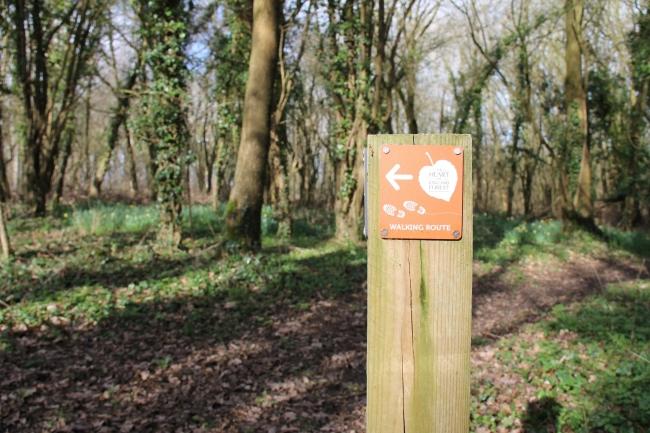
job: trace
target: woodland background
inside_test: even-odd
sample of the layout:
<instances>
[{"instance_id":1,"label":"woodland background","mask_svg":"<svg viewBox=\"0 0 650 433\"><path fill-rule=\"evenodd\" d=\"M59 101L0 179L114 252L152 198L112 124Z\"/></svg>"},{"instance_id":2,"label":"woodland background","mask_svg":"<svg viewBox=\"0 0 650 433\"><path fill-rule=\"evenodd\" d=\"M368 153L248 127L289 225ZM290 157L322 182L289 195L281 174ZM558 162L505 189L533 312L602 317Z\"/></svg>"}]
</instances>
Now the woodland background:
<instances>
[{"instance_id":1,"label":"woodland background","mask_svg":"<svg viewBox=\"0 0 650 433\"><path fill-rule=\"evenodd\" d=\"M478 433L646 433L650 425L650 2L643 0L0 0L0 432L365 432L367 250L361 234L364 183L362 157L368 134L453 132L473 135L473 242L471 431Z\"/></svg>"},{"instance_id":2,"label":"woodland background","mask_svg":"<svg viewBox=\"0 0 650 433\"><path fill-rule=\"evenodd\" d=\"M268 24L273 40L256 44L271 66L249 72L253 23L253 4L245 1L151 2L53 1L5 2L2 13L0 73L2 88L0 199L30 204L35 214L44 214L48 204L97 197L173 203L169 219L174 220L182 203L211 201L215 207L244 199L235 174L240 153L241 184L254 181L255 199L270 205L283 233L290 233L292 215L311 207L335 214L337 237L358 239L362 200L362 154L367 133L457 132L473 134L474 200L476 210L537 218L551 216L595 228L593 220L629 228L649 222L648 121L650 30L647 1L485 1L375 0L270 2L274 19ZM270 111L243 126L246 81L263 82L266 99L251 102ZM238 151L247 127L263 129L263 142L256 155Z\"/></svg>"}]
</instances>

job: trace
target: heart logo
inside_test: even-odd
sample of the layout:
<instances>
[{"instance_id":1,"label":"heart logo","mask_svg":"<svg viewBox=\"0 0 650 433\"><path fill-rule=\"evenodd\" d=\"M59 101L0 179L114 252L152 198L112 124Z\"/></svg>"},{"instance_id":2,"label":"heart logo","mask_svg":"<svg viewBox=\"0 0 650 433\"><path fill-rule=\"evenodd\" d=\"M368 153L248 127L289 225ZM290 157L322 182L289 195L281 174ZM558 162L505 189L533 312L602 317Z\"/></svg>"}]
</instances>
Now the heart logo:
<instances>
[{"instance_id":1,"label":"heart logo","mask_svg":"<svg viewBox=\"0 0 650 433\"><path fill-rule=\"evenodd\" d=\"M455 191L458 179L457 171L454 165L448 160L439 160L434 163L428 151L426 154L430 161L431 165L425 166L420 169L418 178L420 186L425 193L431 197L449 202Z\"/></svg>"}]
</instances>

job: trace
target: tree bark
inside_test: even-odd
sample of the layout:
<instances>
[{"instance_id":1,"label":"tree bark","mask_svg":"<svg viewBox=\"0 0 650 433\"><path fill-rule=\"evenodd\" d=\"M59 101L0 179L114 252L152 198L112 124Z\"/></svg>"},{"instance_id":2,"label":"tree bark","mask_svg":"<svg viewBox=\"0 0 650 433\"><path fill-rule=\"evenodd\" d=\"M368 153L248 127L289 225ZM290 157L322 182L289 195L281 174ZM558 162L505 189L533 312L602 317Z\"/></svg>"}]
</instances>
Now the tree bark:
<instances>
[{"instance_id":1,"label":"tree bark","mask_svg":"<svg viewBox=\"0 0 650 433\"><path fill-rule=\"evenodd\" d=\"M582 24L584 9L584 0L567 0L566 9L566 49L565 53L566 67L565 85L566 99L566 109L568 124L567 144L572 148L578 145L581 149L581 159L577 185L573 200L573 209L581 218L593 219L592 178L590 155L586 86L583 78L582 63L584 52L584 42L582 34Z\"/></svg>"},{"instance_id":2,"label":"tree bark","mask_svg":"<svg viewBox=\"0 0 650 433\"><path fill-rule=\"evenodd\" d=\"M644 182L642 173L647 170L646 166L647 156L643 158L644 152L643 135L647 128L648 121L643 117L647 116L650 99L650 76L647 72L647 49L650 38L650 3L646 2L645 8L641 9L636 19L635 30L629 36L628 43L632 55L633 79L633 89L630 93L630 103L631 111L628 117L629 128L627 148L622 161L626 168L626 172L621 176L623 181L629 184L623 203L623 214L622 223L623 227L630 229L637 225L642 223L642 212L641 203L645 201L647 207L647 181Z\"/></svg>"},{"instance_id":3,"label":"tree bark","mask_svg":"<svg viewBox=\"0 0 650 433\"><path fill-rule=\"evenodd\" d=\"M481 207L483 192L482 183L483 185L483 179L482 175L483 171L483 148L484 134L482 124L482 116L483 112L482 108L483 102L482 98L477 99L473 109L474 119L474 127L473 152L472 150L473 161L472 165L474 174L474 209L478 212L482 211Z\"/></svg>"},{"instance_id":4,"label":"tree bark","mask_svg":"<svg viewBox=\"0 0 650 433\"><path fill-rule=\"evenodd\" d=\"M0 200L0 259L7 260L11 257L12 251L9 239L8 232L5 219L5 214L4 203Z\"/></svg>"},{"instance_id":5,"label":"tree bark","mask_svg":"<svg viewBox=\"0 0 650 433\"><path fill-rule=\"evenodd\" d=\"M158 197L158 189L156 179L157 166L156 159L156 150L154 146L150 143L146 146L148 157L148 159L146 167L147 169L148 193L148 197L150 202L156 202Z\"/></svg>"},{"instance_id":6,"label":"tree bark","mask_svg":"<svg viewBox=\"0 0 650 433\"><path fill-rule=\"evenodd\" d=\"M133 194L137 199L139 192L136 158L135 150L132 142L130 129L125 122L124 127L126 143L126 149L129 162L129 170L131 189Z\"/></svg>"},{"instance_id":7,"label":"tree bark","mask_svg":"<svg viewBox=\"0 0 650 433\"><path fill-rule=\"evenodd\" d=\"M507 206L506 213L509 217L513 215L514 203L514 189L518 172L518 166L520 133L522 121L522 117L520 113L516 113L513 128L513 142L509 154L509 175L507 187Z\"/></svg>"},{"instance_id":8,"label":"tree bark","mask_svg":"<svg viewBox=\"0 0 650 433\"><path fill-rule=\"evenodd\" d=\"M337 193L335 203L336 238L340 240L356 241L360 239L362 219L364 179L363 165L361 157L365 148L368 131L367 123L359 118L358 124L349 138L351 142L350 147L353 151L349 153L346 159L337 165L335 175L336 189Z\"/></svg>"},{"instance_id":9,"label":"tree bark","mask_svg":"<svg viewBox=\"0 0 650 433\"><path fill-rule=\"evenodd\" d=\"M8 200L10 197L9 180L8 182L7 170L4 158L4 127L3 129L4 123L2 101L0 101L0 202Z\"/></svg>"},{"instance_id":10,"label":"tree bark","mask_svg":"<svg viewBox=\"0 0 650 433\"><path fill-rule=\"evenodd\" d=\"M368 132L387 127L390 111L381 107L381 102L371 98L381 98L386 89L383 76L377 75L376 79L383 83L375 83L375 92L368 92L372 85L371 65L373 60L373 43L376 39L374 32L376 27L374 2L369 0L347 1L341 4L331 0L327 4L327 11L330 21L330 28L328 32L328 50L323 54L332 59L343 57L346 62L333 62L329 65L327 78L336 111L335 147L330 151L334 163L336 231L336 237L341 240L358 241L361 236L361 222L364 178L362 157ZM374 58L376 68L383 68L384 58L381 47ZM380 0L377 20L382 20L382 2ZM382 39L388 36L380 30L377 38ZM356 22L354 26L342 25L349 22ZM378 40L379 46L384 43ZM341 47L341 41L346 45ZM347 89L341 92L341 88Z\"/></svg>"},{"instance_id":11,"label":"tree bark","mask_svg":"<svg viewBox=\"0 0 650 433\"><path fill-rule=\"evenodd\" d=\"M216 144L215 159L213 165L213 189L212 193L213 205L214 210L218 212L221 203L227 201L230 193L226 194L224 193L225 185L224 185L226 158L226 139L222 136L218 136Z\"/></svg>"},{"instance_id":12,"label":"tree bark","mask_svg":"<svg viewBox=\"0 0 650 433\"><path fill-rule=\"evenodd\" d=\"M172 249L180 247L183 237L182 224L182 209L190 136L187 123L185 101L187 93L187 81L189 73L187 67L186 46L188 42L189 12L187 3L182 0L169 0L155 2L140 0L140 13L142 33L146 42L146 53L143 57L152 73L144 97L144 110L139 123L143 125L142 135L150 150L153 174L160 214L160 220L157 236L159 244Z\"/></svg>"},{"instance_id":13,"label":"tree bark","mask_svg":"<svg viewBox=\"0 0 650 433\"><path fill-rule=\"evenodd\" d=\"M67 128L64 134L64 140L62 152L61 159L59 174L56 184L54 201L55 205L58 205L63 195L65 181L65 177L68 164L72 149L72 144L74 137L74 132L71 128Z\"/></svg>"},{"instance_id":14,"label":"tree bark","mask_svg":"<svg viewBox=\"0 0 650 433\"><path fill-rule=\"evenodd\" d=\"M35 215L40 216L45 214L47 196L52 186L52 179L59 156L62 135L69 123L77 101L79 81L86 72L86 67L94 50L99 43L104 5L87 2L73 2L63 11L66 17L59 25L55 25L56 20L48 19L48 12L42 0L34 0L30 2L11 1L12 11L11 18L15 57L15 76L20 95L25 122L24 131L26 180ZM54 47L52 42L60 31L69 39L63 52ZM61 55L61 62L53 69L47 58Z\"/></svg>"},{"instance_id":15,"label":"tree bark","mask_svg":"<svg viewBox=\"0 0 650 433\"><path fill-rule=\"evenodd\" d=\"M235 240L244 248L255 249L261 247L261 212L263 200L265 173L270 141L270 118L278 48L280 15L282 4L281 0L253 0L253 17L252 46L249 64L249 71L245 95L241 140L236 165L234 186L230 196L226 216L227 233L230 239Z\"/></svg>"},{"instance_id":16,"label":"tree bark","mask_svg":"<svg viewBox=\"0 0 650 433\"><path fill-rule=\"evenodd\" d=\"M269 184L270 201L274 209L274 213L278 223L278 237L282 239L288 239L291 235L292 220L290 211L289 194L289 179L287 171L287 154L286 143L287 139L286 132L280 121L276 119L276 114L283 117L282 113L278 113L277 108L273 115L269 154L269 163L270 169Z\"/></svg>"},{"instance_id":17,"label":"tree bark","mask_svg":"<svg viewBox=\"0 0 650 433\"><path fill-rule=\"evenodd\" d=\"M99 157L89 193L90 197L98 197L101 193L102 184L110 165L110 161L114 150L119 139L119 129L126 121L130 104L131 96L131 91L135 85L140 71L140 55L138 55L138 60L126 77L117 92L117 101L115 107L113 108L106 137L106 147L103 153Z\"/></svg>"}]
</instances>

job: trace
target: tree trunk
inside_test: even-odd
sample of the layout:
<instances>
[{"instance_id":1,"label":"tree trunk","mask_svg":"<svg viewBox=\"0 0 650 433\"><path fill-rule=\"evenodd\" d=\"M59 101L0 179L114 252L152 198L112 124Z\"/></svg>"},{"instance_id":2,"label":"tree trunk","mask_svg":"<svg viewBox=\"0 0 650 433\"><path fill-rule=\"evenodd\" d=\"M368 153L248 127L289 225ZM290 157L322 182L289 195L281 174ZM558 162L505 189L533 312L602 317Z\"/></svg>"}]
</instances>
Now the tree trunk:
<instances>
[{"instance_id":1,"label":"tree trunk","mask_svg":"<svg viewBox=\"0 0 650 433\"><path fill-rule=\"evenodd\" d=\"M281 130L283 126L277 126L272 132L269 153L269 163L271 171L270 176L270 200L274 209L274 213L278 223L278 237L282 239L288 239L291 235L291 228L292 222L289 201L289 191L287 169L287 160L286 149L282 148L281 143L283 140L286 144L286 136Z\"/></svg>"},{"instance_id":2,"label":"tree trunk","mask_svg":"<svg viewBox=\"0 0 650 433\"><path fill-rule=\"evenodd\" d=\"M19 91L24 117L24 131L26 178L35 215L41 216L45 213L47 196L50 191L56 163L59 159L60 143L63 132L68 126L77 102L78 85L100 40L104 5L85 2L67 4L61 13L70 19L50 20L50 13L42 0L29 1L11 1L11 20L14 43L16 84ZM66 38L66 49L72 55L62 54L51 41ZM47 58L58 58L55 68Z\"/></svg>"},{"instance_id":3,"label":"tree trunk","mask_svg":"<svg viewBox=\"0 0 650 433\"><path fill-rule=\"evenodd\" d=\"M144 57L151 72L151 79L144 97L142 118L140 123L144 124L144 136L150 150L155 189L160 212L160 221L156 240L163 246L174 249L180 247L182 240L182 210L184 190L184 174L186 173L190 136L187 123L185 103L187 92L188 68L185 48L188 42L189 12L185 0L169 0L157 2L141 0L141 14L142 33L146 42L147 51Z\"/></svg>"},{"instance_id":4,"label":"tree trunk","mask_svg":"<svg viewBox=\"0 0 650 433\"><path fill-rule=\"evenodd\" d=\"M592 179L588 127L588 117L586 87L583 77L582 66L582 59L584 53L582 31L582 24L584 8L584 0L567 0L566 11L566 49L565 53L566 67L565 87L566 97L566 110L568 122L568 132L567 143L571 148L579 146L581 150L581 158L579 175L573 202L574 211L582 218L593 219Z\"/></svg>"},{"instance_id":5,"label":"tree trunk","mask_svg":"<svg viewBox=\"0 0 650 433\"><path fill-rule=\"evenodd\" d=\"M72 144L74 136L74 131L69 127L64 133L65 134L61 158L60 169L56 184L54 201L55 205L59 204L63 194L64 189L65 177L68 164L72 149Z\"/></svg>"},{"instance_id":6,"label":"tree trunk","mask_svg":"<svg viewBox=\"0 0 650 433\"><path fill-rule=\"evenodd\" d=\"M286 131L285 120L286 107L293 88L293 80L286 68L284 52L286 33L285 29L281 29L278 53L279 81L279 94L271 118L271 126L269 156L269 166L270 170L269 183L270 201L274 209L274 213L278 223L278 237L282 239L289 239L291 235L292 221L290 209L289 191L288 158L289 143Z\"/></svg>"},{"instance_id":7,"label":"tree trunk","mask_svg":"<svg viewBox=\"0 0 650 433\"><path fill-rule=\"evenodd\" d=\"M213 202L212 202L214 210L218 211L220 206L224 201L223 199L225 195L223 191L224 175L225 170L224 170L226 155L225 147L226 145L224 137L220 136L217 138L216 149L216 156L213 165L214 165L213 172L213 187L212 196Z\"/></svg>"},{"instance_id":8,"label":"tree trunk","mask_svg":"<svg viewBox=\"0 0 650 433\"><path fill-rule=\"evenodd\" d=\"M345 2L342 6L333 1L329 1L327 9L330 20L328 56L346 58L346 64L335 63L330 64L328 80L334 87L331 94L336 108L336 123L335 146L331 153L334 164L333 170L335 187L336 238L341 240L356 241L361 238L361 222L364 178L362 158L368 132L384 128L389 131L390 107L382 107L382 95L388 97L384 77L377 74L374 93L368 92L372 85L371 65L373 58L373 40L379 45L374 58L375 68L383 69L385 59L384 46L387 35L385 23L380 23L383 19L383 1L379 1L377 15L374 11L374 1L364 0L358 2ZM349 90L341 93L336 90L336 86L344 86ZM352 21L359 22L357 27L343 24ZM341 40L345 42L346 53L342 51ZM375 38L375 27L378 32Z\"/></svg>"},{"instance_id":9,"label":"tree trunk","mask_svg":"<svg viewBox=\"0 0 650 433\"><path fill-rule=\"evenodd\" d=\"M126 143L126 151L129 162L129 166L130 184L133 195L137 198L139 195L139 190L137 173L136 156L134 147L132 142L130 130L125 122L124 127Z\"/></svg>"},{"instance_id":10,"label":"tree trunk","mask_svg":"<svg viewBox=\"0 0 650 433\"><path fill-rule=\"evenodd\" d=\"M4 158L4 128L3 130L4 122L2 102L0 100L0 202L8 200L10 197L9 180L8 182L7 170Z\"/></svg>"},{"instance_id":11,"label":"tree trunk","mask_svg":"<svg viewBox=\"0 0 650 433\"><path fill-rule=\"evenodd\" d=\"M336 238L340 240L358 241L361 236L361 219L363 208L363 200L364 178L363 166L361 157L365 148L368 128L364 120L358 118L357 125L353 130L349 139L352 143L348 146L354 151L349 152L346 158L337 164L335 175L336 189L337 193L335 202L336 222Z\"/></svg>"},{"instance_id":12,"label":"tree trunk","mask_svg":"<svg viewBox=\"0 0 650 433\"><path fill-rule=\"evenodd\" d=\"M409 132L411 134L418 134L418 127L415 107L416 85L417 80L416 75L414 68L409 68L409 72L406 78L406 91L405 114L408 122Z\"/></svg>"},{"instance_id":13,"label":"tree trunk","mask_svg":"<svg viewBox=\"0 0 650 433\"><path fill-rule=\"evenodd\" d=\"M532 213L532 189L533 175L528 166L523 170L521 182L523 199L523 208L525 217L530 217Z\"/></svg>"},{"instance_id":14,"label":"tree trunk","mask_svg":"<svg viewBox=\"0 0 650 433\"><path fill-rule=\"evenodd\" d=\"M253 0L253 11L252 45L244 103L242 132L235 173L235 182L230 197L226 215L227 234L230 238L237 241L245 248L256 249L261 246L261 212L263 200L265 172L270 140L270 117L278 47L280 16L282 2L278 0Z\"/></svg>"},{"instance_id":15,"label":"tree trunk","mask_svg":"<svg viewBox=\"0 0 650 433\"><path fill-rule=\"evenodd\" d=\"M139 59L131 70L118 90L117 101L115 106L112 112L108 128L106 146L104 152L100 154L90 188L89 195L92 197L98 197L101 193L102 183L108 171L113 152L119 139L119 129L126 121L130 104L131 92L136 83L140 68Z\"/></svg>"},{"instance_id":16,"label":"tree trunk","mask_svg":"<svg viewBox=\"0 0 650 433\"><path fill-rule=\"evenodd\" d=\"M8 260L11 256L12 252L7 229L5 218L5 214L4 203L0 200L0 258L4 260Z\"/></svg>"},{"instance_id":17,"label":"tree trunk","mask_svg":"<svg viewBox=\"0 0 650 433\"><path fill-rule=\"evenodd\" d=\"M482 176L483 170L482 168L483 160L482 152L483 148L483 140L484 136L482 124L482 98L478 98L473 109L475 135L474 133L472 156L473 156L474 186L475 193L474 198L474 209L479 212L483 210L480 206L482 202L483 190L482 186L483 182Z\"/></svg>"},{"instance_id":18,"label":"tree trunk","mask_svg":"<svg viewBox=\"0 0 650 433\"><path fill-rule=\"evenodd\" d=\"M198 187L201 193L210 193L211 189L211 185L210 180L211 174L208 173L210 169L209 167L212 162L210 159L211 154L208 148L208 141L207 137L209 114L207 108L206 111L203 115L201 120L200 137L196 142L197 148L196 152L197 156L197 165L196 174Z\"/></svg>"},{"instance_id":19,"label":"tree trunk","mask_svg":"<svg viewBox=\"0 0 650 433\"><path fill-rule=\"evenodd\" d=\"M568 197L568 188L569 178L568 178L566 162L562 156L558 161L554 161L553 165L552 186L552 213L555 218L563 221L564 222L568 222L568 207L570 203Z\"/></svg>"},{"instance_id":20,"label":"tree trunk","mask_svg":"<svg viewBox=\"0 0 650 433\"><path fill-rule=\"evenodd\" d=\"M627 171L621 175L621 180L629 185L624 198L622 225L627 228L632 228L642 222L643 211L641 206L644 201L648 207L648 194L647 181L642 173L647 172L647 143L643 138L647 131L648 121L646 117L650 100L650 75L647 70L648 60L648 42L650 38L650 3L646 2L645 8L639 10L634 31L628 37L628 43L632 56L633 71L632 75L633 89L630 93L630 103L631 111L628 117L629 141L626 146L624 161Z\"/></svg>"},{"instance_id":21,"label":"tree trunk","mask_svg":"<svg viewBox=\"0 0 650 433\"><path fill-rule=\"evenodd\" d=\"M513 215L514 201L514 189L517 177L518 170L519 144L522 120L521 116L518 112L515 116L515 119L513 127L513 142L510 151L509 160L510 170L507 187L507 206L506 213L509 217Z\"/></svg>"},{"instance_id":22,"label":"tree trunk","mask_svg":"<svg viewBox=\"0 0 650 433\"><path fill-rule=\"evenodd\" d=\"M158 195L158 191L156 180L157 165L156 160L156 151L153 145L149 144L146 146L148 154L148 159L146 167L147 168L148 192L149 197L148 197L151 202L156 202Z\"/></svg>"}]
</instances>

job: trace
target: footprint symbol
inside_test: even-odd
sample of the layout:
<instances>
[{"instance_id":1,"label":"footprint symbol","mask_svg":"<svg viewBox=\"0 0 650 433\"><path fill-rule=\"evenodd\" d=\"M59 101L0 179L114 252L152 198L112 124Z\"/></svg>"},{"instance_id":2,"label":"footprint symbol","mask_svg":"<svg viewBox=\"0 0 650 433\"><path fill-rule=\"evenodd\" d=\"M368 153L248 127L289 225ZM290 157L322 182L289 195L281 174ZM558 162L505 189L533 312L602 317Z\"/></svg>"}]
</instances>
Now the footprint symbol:
<instances>
[{"instance_id":1,"label":"footprint symbol","mask_svg":"<svg viewBox=\"0 0 650 433\"><path fill-rule=\"evenodd\" d=\"M416 202L409 200L408 200L403 203L403 207L409 211L415 211L418 205Z\"/></svg>"},{"instance_id":2,"label":"footprint symbol","mask_svg":"<svg viewBox=\"0 0 650 433\"><path fill-rule=\"evenodd\" d=\"M384 204L383 207L384 212L390 216L395 216L397 209L394 205L388 204Z\"/></svg>"}]
</instances>

